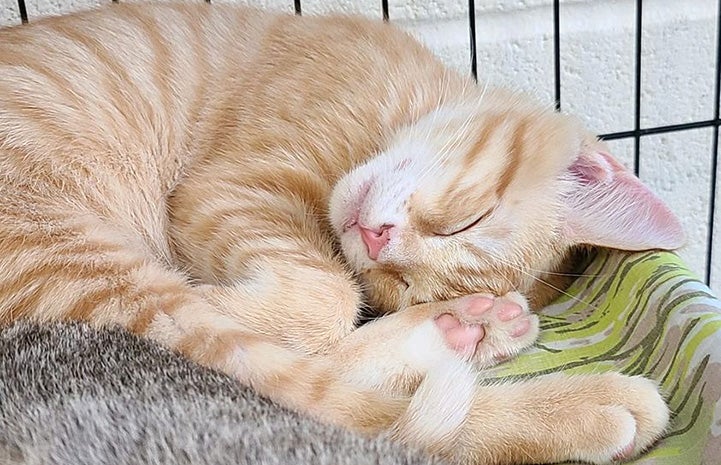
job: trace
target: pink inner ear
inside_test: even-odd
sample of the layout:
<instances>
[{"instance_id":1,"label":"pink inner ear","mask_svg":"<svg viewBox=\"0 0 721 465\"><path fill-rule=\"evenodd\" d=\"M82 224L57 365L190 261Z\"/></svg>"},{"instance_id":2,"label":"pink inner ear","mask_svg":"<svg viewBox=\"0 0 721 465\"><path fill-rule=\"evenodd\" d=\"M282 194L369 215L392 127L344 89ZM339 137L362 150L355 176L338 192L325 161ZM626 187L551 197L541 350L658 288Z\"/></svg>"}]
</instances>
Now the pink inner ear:
<instances>
[{"instance_id":1,"label":"pink inner ear","mask_svg":"<svg viewBox=\"0 0 721 465\"><path fill-rule=\"evenodd\" d=\"M581 153L569 169L573 182L573 187L564 200L568 208L568 213L565 234L571 243L588 244L626 250L665 249L675 249L684 244L684 233L679 221L666 205L634 175L627 170L609 154L601 152Z\"/></svg>"}]
</instances>

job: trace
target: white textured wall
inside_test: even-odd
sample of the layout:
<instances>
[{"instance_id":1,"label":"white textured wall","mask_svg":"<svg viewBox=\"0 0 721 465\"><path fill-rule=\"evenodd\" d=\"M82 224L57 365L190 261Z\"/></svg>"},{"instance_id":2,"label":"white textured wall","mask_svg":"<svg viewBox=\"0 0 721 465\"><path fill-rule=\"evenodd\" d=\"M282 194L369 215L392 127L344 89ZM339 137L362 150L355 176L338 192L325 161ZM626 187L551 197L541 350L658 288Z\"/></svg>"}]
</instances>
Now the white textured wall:
<instances>
[{"instance_id":1,"label":"white textured wall","mask_svg":"<svg viewBox=\"0 0 721 465\"><path fill-rule=\"evenodd\" d=\"M564 110L582 116L598 134L633 129L634 102L634 46L635 2L631 0L576 0L561 2L562 105ZM714 71L716 28L716 0L645 0L644 17L641 125L647 127L709 119L713 117ZM476 0L476 14L479 78L523 89L550 103L553 95L553 20L551 0ZM701 278L705 271L713 129L709 128L647 137L641 140L641 178L652 186L682 219L688 234L688 245L680 252ZM412 31L451 65L466 70L469 65L469 37L466 0L390 0L390 18ZM304 0L302 4L304 15L332 11L352 12L381 17L380 0ZM27 0L29 17L67 11L100 2L96 0ZM717 207L712 287L721 292L721 207ZM0 0L0 25L20 22L15 0ZM629 166L633 163L633 140L610 142L613 152ZM242 3L292 11L293 0L238 0Z\"/></svg>"}]
</instances>

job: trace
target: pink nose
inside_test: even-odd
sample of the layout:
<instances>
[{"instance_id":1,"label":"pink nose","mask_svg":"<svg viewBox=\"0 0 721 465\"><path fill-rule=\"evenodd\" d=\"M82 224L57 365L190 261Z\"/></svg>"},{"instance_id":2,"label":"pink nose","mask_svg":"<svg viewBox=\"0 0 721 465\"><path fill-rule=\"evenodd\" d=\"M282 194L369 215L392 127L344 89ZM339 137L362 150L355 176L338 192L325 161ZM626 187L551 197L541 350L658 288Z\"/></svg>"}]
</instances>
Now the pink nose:
<instances>
[{"instance_id":1,"label":"pink nose","mask_svg":"<svg viewBox=\"0 0 721 465\"><path fill-rule=\"evenodd\" d=\"M368 255L371 259L376 260L380 252L390 239L390 232L394 225L384 225L377 229L369 229L359 224L360 235L367 248Z\"/></svg>"}]
</instances>

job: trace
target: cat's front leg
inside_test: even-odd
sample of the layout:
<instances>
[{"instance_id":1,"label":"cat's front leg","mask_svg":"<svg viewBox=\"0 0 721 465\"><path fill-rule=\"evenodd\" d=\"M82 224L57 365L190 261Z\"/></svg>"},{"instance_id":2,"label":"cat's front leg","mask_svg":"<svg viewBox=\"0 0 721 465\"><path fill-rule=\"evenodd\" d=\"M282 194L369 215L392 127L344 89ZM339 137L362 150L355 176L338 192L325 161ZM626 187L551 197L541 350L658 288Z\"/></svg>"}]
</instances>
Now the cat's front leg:
<instances>
[{"instance_id":1,"label":"cat's front leg","mask_svg":"<svg viewBox=\"0 0 721 465\"><path fill-rule=\"evenodd\" d=\"M521 302L482 295L474 295L448 301L417 305L367 324L345 338L331 355L333 366L342 367L344 379L354 385L408 393L414 395L409 409L394 426L395 436L403 442L422 446L431 452L447 457L458 463L485 464L551 463L576 460L599 464L630 458L651 445L665 431L669 415L668 409L655 384L647 379L613 373L583 376L551 375L518 382L479 384L474 373L462 359L472 356L493 361L497 354L507 354L509 349L520 350L532 342L537 334L537 317L525 312Z\"/></svg>"},{"instance_id":2,"label":"cat's front leg","mask_svg":"<svg viewBox=\"0 0 721 465\"><path fill-rule=\"evenodd\" d=\"M527 464L575 461L597 464L605 464L630 459L651 446L665 432L669 419L669 411L655 383L644 378L627 376L615 373L575 376L555 374L512 383L496 384L477 387L465 421L456 431L445 437L427 445L430 450L460 463L487 464ZM407 442L426 442L426 438L406 436L402 438ZM404 431L402 427L398 431L402 437Z\"/></svg>"},{"instance_id":3,"label":"cat's front leg","mask_svg":"<svg viewBox=\"0 0 721 465\"><path fill-rule=\"evenodd\" d=\"M419 304L380 318L361 327L344 338L329 354L344 368L346 380L368 387L381 387L394 391L400 390L411 393L427 373L439 365L448 364L452 360L471 362L476 369L489 367L518 353L533 344L538 334L538 317L529 312L525 299L515 292L502 297L494 297L487 294L476 294L446 301Z\"/></svg>"}]
</instances>

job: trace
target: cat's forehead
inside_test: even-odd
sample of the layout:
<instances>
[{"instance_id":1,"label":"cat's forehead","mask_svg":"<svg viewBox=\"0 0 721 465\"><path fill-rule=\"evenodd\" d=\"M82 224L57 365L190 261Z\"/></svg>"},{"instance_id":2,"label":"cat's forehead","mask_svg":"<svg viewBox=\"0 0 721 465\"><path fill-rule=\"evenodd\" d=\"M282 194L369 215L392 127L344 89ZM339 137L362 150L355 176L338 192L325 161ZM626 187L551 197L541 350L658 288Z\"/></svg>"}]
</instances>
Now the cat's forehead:
<instances>
[{"instance_id":1,"label":"cat's forehead","mask_svg":"<svg viewBox=\"0 0 721 465\"><path fill-rule=\"evenodd\" d=\"M412 150L424 172L415 201L445 198L460 200L468 194L479 195L478 190L484 191L486 196L501 198L513 184L534 184L556 178L572 161L577 153L581 138L575 122L556 114L533 107L529 108L509 106L473 108L466 105L458 107L454 113L447 110L429 116L414 128L415 134L408 134L408 138L423 148Z\"/></svg>"}]
</instances>

